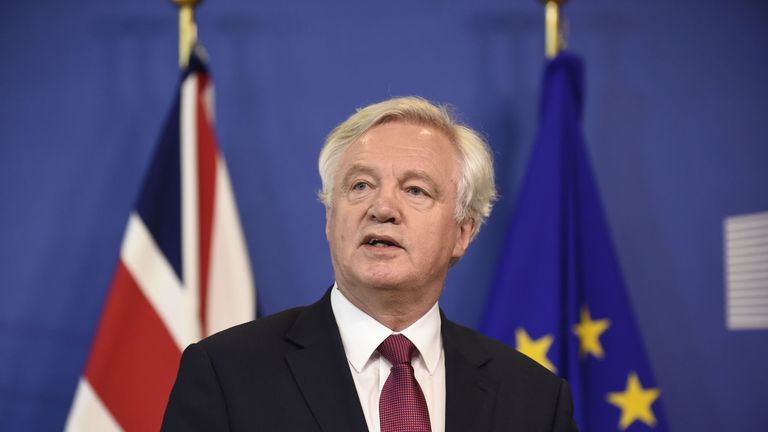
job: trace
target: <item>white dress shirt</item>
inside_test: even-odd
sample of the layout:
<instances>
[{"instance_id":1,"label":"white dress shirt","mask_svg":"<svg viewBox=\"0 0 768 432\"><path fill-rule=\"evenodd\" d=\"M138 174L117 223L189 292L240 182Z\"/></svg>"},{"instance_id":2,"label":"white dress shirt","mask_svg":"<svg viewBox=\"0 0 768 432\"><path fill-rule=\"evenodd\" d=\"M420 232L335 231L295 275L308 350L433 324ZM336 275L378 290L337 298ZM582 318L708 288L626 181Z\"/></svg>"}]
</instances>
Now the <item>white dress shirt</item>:
<instances>
[{"instance_id":1,"label":"white dress shirt","mask_svg":"<svg viewBox=\"0 0 768 432\"><path fill-rule=\"evenodd\" d=\"M331 305L340 333L344 348L369 431L380 432L379 401L381 391L389 375L392 365L376 351L381 342L394 332L363 312L349 301L334 285L331 295ZM415 376L424 394L429 413L432 432L444 432L445 414L445 364L441 333L441 319L437 302L427 313L409 327L399 332L407 337L418 348L418 353L412 360Z\"/></svg>"}]
</instances>

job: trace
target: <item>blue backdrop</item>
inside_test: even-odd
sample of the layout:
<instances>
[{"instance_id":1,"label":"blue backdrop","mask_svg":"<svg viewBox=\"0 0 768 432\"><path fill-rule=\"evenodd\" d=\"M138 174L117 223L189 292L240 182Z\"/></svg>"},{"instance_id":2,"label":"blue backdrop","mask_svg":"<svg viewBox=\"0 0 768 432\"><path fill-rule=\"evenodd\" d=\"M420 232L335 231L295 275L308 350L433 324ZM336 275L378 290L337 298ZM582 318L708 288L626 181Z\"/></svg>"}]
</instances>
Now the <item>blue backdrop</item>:
<instances>
[{"instance_id":1,"label":"blue backdrop","mask_svg":"<svg viewBox=\"0 0 768 432\"><path fill-rule=\"evenodd\" d=\"M768 418L768 331L729 332L725 329L722 219L729 215L768 210L768 48L768 3L759 0L623 2L596 0L568 2L569 46L586 61L586 133L596 177L628 289L660 388L671 431L763 430ZM335 1L218 0L199 7L200 35L209 52L216 86L219 142L226 153L250 251L261 310L267 313L315 300L333 280L324 235L324 212L314 195L320 184L315 161L325 135L356 107L396 95L417 94L455 106L463 119L487 135L495 152L501 198L489 223L450 277L441 303L449 316L469 326L478 326L535 130L539 85L543 63L543 11L538 1L479 0L475 1L397 0L386 2ZM92 0L50 1L0 2L0 378L0 430L56 430L62 427L98 321L126 222L178 80L176 10L166 1L107 2Z\"/></svg>"}]
</instances>

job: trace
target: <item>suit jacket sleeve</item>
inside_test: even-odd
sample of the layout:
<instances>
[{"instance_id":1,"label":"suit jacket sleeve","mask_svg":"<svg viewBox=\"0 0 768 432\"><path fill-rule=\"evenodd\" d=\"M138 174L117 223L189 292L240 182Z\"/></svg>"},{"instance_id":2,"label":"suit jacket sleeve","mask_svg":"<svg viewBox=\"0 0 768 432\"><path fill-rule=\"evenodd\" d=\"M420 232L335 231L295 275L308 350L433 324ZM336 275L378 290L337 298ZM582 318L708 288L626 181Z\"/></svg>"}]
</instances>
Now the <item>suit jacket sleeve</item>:
<instances>
[{"instance_id":1,"label":"suit jacket sleeve","mask_svg":"<svg viewBox=\"0 0 768 432\"><path fill-rule=\"evenodd\" d=\"M553 432L579 432L573 416L573 404L571 392L567 381L561 379L561 385L559 397L552 429Z\"/></svg>"},{"instance_id":2,"label":"suit jacket sleeve","mask_svg":"<svg viewBox=\"0 0 768 432\"><path fill-rule=\"evenodd\" d=\"M192 344L183 353L176 381L171 392L164 416L161 431L216 431L229 430L228 418L222 390L219 384L219 380L208 355L203 348L196 344Z\"/></svg>"}]
</instances>

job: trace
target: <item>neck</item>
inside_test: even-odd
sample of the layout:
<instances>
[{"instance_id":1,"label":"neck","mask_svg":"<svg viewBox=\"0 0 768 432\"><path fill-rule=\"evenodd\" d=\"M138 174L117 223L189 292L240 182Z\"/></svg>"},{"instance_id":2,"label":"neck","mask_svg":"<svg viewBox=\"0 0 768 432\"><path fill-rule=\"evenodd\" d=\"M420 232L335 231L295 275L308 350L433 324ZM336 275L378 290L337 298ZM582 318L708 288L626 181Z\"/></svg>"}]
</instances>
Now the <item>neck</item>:
<instances>
[{"instance_id":1,"label":"neck","mask_svg":"<svg viewBox=\"0 0 768 432\"><path fill-rule=\"evenodd\" d=\"M359 295L358 290L351 290L341 284L337 284L339 290L345 298L358 308L371 317L394 332L400 332L408 327L427 313L438 300L439 292L435 295L410 298L395 290L391 292L385 291L378 295L366 296Z\"/></svg>"}]
</instances>

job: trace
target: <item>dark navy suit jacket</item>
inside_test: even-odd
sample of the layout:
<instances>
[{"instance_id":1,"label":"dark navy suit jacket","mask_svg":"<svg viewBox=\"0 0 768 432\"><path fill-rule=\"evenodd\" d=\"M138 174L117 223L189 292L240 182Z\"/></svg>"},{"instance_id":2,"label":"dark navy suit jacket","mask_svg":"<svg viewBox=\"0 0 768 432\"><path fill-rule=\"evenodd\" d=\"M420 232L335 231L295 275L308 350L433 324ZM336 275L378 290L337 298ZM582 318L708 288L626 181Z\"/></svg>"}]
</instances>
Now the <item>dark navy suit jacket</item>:
<instances>
[{"instance_id":1,"label":"dark navy suit jacket","mask_svg":"<svg viewBox=\"0 0 768 432\"><path fill-rule=\"evenodd\" d=\"M366 431L367 427L330 303L330 290L320 301L309 306L292 309L231 328L189 346L183 353L177 378L169 398L162 426L163 431L336 431L345 432ZM516 431L527 432L576 431L572 416L572 401L567 383L516 350L443 318L442 327L446 374L446 432Z\"/></svg>"}]
</instances>

